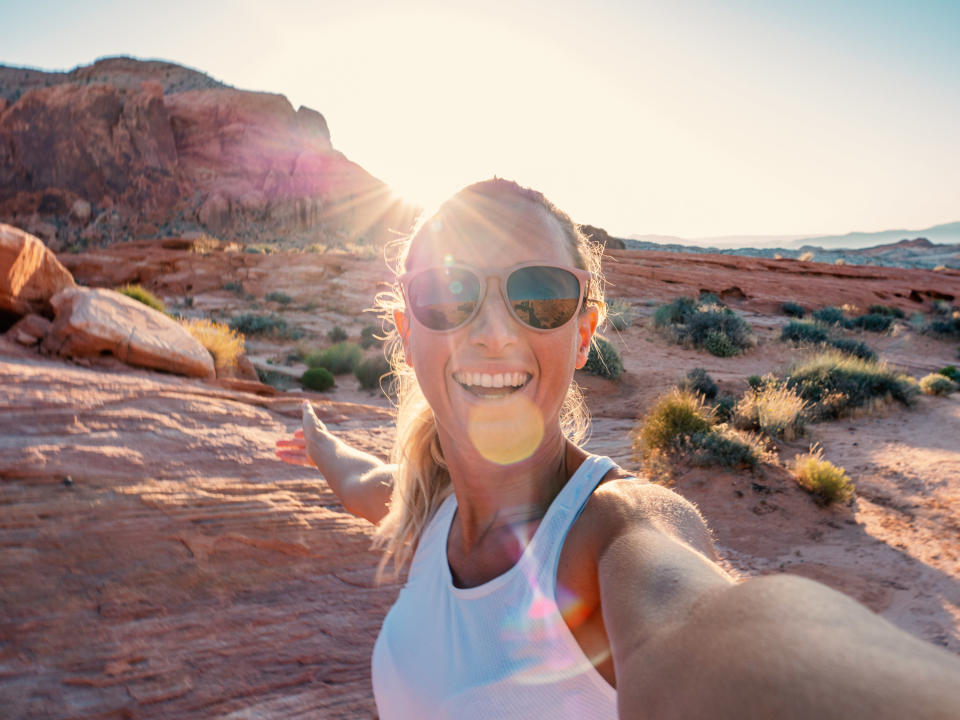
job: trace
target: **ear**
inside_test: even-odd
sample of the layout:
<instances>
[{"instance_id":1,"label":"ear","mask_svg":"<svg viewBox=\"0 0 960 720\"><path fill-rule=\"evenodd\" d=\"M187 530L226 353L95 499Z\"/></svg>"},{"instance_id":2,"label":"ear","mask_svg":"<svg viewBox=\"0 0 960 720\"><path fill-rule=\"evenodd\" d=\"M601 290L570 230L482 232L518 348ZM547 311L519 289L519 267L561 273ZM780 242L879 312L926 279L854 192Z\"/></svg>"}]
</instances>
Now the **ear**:
<instances>
[{"instance_id":1,"label":"ear","mask_svg":"<svg viewBox=\"0 0 960 720\"><path fill-rule=\"evenodd\" d=\"M597 327L599 316L599 310L594 306L589 304L585 312L581 313L577 320L578 328L578 342L576 362L575 367L579 369L583 368L587 361L589 354L590 344Z\"/></svg>"},{"instance_id":2,"label":"ear","mask_svg":"<svg viewBox=\"0 0 960 720\"><path fill-rule=\"evenodd\" d=\"M396 308L393 312L393 319L402 343L406 361L409 366L413 367L410 360L409 343L410 324L405 312Z\"/></svg>"}]
</instances>

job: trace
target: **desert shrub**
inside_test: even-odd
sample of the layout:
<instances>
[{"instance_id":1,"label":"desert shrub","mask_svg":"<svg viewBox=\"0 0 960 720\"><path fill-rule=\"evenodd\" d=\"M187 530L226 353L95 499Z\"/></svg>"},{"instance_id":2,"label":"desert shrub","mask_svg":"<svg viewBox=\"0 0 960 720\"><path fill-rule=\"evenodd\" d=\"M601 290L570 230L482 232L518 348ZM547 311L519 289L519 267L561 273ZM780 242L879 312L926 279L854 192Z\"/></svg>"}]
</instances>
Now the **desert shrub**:
<instances>
[{"instance_id":1,"label":"desert shrub","mask_svg":"<svg viewBox=\"0 0 960 720\"><path fill-rule=\"evenodd\" d=\"M938 373L947 377L955 382L960 383L960 370L957 369L956 366L950 365L939 370Z\"/></svg>"},{"instance_id":2,"label":"desert shrub","mask_svg":"<svg viewBox=\"0 0 960 720\"><path fill-rule=\"evenodd\" d=\"M960 312L953 317L935 318L922 327L924 332L944 338L949 338L960 337Z\"/></svg>"},{"instance_id":3,"label":"desert shrub","mask_svg":"<svg viewBox=\"0 0 960 720\"><path fill-rule=\"evenodd\" d=\"M832 306L828 306L812 312L812 316L815 320L826 325L837 325L846 327L848 322L844 315L842 309Z\"/></svg>"},{"instance_id":4,"label":"desert shrub","mask_svg":"<svg viewBox=\"0 0 960 720\"><path fill-rule=\"evenodd\" d=\"M698 367L689 371L684 380L677 386L682 390L688 390L692 392L697 393L707 400L711 400L717 397L719 389L716 383L710 376L706 369Z\"/></svg>"},{"instance_id":5,"label":"desert shrub","mask_svg":"<svg viewBox=\"0 0 960 720\"><path fill-rule=\"evenodd\" d=\"M747 377L745 381L750 388L756 389L761 387L765 381L763 377L759 375L754 374Z\"/></svg>"},{"instance_id":6,"label":"desert shrub","mask_svg":"<svg viewBox=\"0 0 960 720\"><path fill-rule=\"evenodd\" d=\"M939 373L932 373L921 378L919 382L921 390L924 394L933 395L947 395L954 391L957 387L951 379Z\"/></svg>"},{"instance_id":7,"label":"desert shrub","mask_svg":"<svg viewBox=\"0 0 960 720\"><path fill-rule=\"evenodd\" d=\"M375 389L381 387L381 379L388 375L391 371L390 364L382 354L376 356L365 360L358 365L354 371L356 377L364 389Z\"/></svg>"},{"instance_id":8,"label":"desert shrub","mask_svg":"<svg viewBox=\"0 0 960 720\"><path fill-rule=\"evenodd\" d=\"M950 304L944 300L938 299L933 301L932 306L932 310L933 314L944 316L949 316L952 311Z\"/></svg>"},{"instance_id":9,"label":"desert shrub","mask_svg":"<svg viewBox=\"0 0 960 720\"><path fill-rule=\"evenodd\" d=\"M238 359L244 354L244 339L243 335L223 324L206 319L186 319L179 322L192 335L210 352L217 370L236 368Z\"/></svg>"},{"instance_id":10,"label":"desert shrub","mask_svg":"<svg viewBox=\"0 0 960 720\"><path fill-rule=\"evenodd\" d=\"M718 426L706 432L699 432L685 438L680 449L692 464L702 466L718 465L728 467L754 468L767 456L760 440L756 437L726 426Z\"/></svg>"},{"instance_id":11,"label":"desert shrub","mask_svg":"<svg viewBox=\"0 0 960 720\"><path fill-rule=\"evenodd\" d=\"M680 341L687 341L696 347L703 348L715 356L724 357L735 355L750 346L752 339L749 324L738 314L726 307L707 306L699 308L688 320L680 331Z\"/></svg>"},{"instance_id":12,"label":"desert shrub","mask_svg":"<svg viewBox=\"0 0 960 720\"><path fill-rule=\"evenodd\" d=\"M701 291L698 298L698 305L703 306L707 306L712 305L721 307L726 306L715 293L708 291Z\"/></svg>"},{"instance_id":13,"label":"desert shrub","mask_svg":"<svg viewBox=\"0 0 960 720\"><path fill-rule=\"evenodd\" d=\"M292 300L291 296L281 291L271 291L265 296L265 300L279 303L285 305L289 304Z\"/></svg>"},{"instance_id":14,"label":"desert shrub","mask_svg":"<svg viewBox=\"0 0 960 720\"><path fill-rule=\"evenodd\" d=\"M879 304L873 304L868 309L868 313L873 314L887 315L893 318L902 319L906 317L905 312L901 309L896 307Z\"/></svg>"},{"instance_id":15,"label":"desert shrub","mask_svg":"<svg viewBox=\"0 0 960 720\"><path fill-rule=\"evenodd\" d=\"M613 328L619 331L623 331L632 325L635 319L635 312L633 307L628 301L620 299L613 299L607 305L607 320Z\"/></svg>"},{"instance_id":16,"label":"desert shrub","mask_svg":"<svg viewBox=\"0 0 960 720\"><path fill-rule=\"evenodd\" d=\"M308 355L305 362L311 367L320 367L325 368L333 374L338 375L353 372L361 361L362 355L362 349L358 344L350 342L340 342L322 351Z\"/></svg>"},{"instance_id":17,"label":"desert shrub","mask_svg":"<svg viewBox=\"0 0 960 720\"><path fill-rule=\"evenodd\" d=\"M655 404L641 420L641 424L634 440L634 448L637 455L646 458L651 452L675 450L685 437L708 432L713 424L713 416L700 397L692 392L676 389L657 400Z\"/></svg>"},{"instance_id":18,"label":"desert shrub","mask_svg":"<svg viewBox=\"0 0 960 720\"><path fill-rule=\"evenodd\" d=\"M161 313L167 313L166 307L162 300L155 295L138 284L129 284L116 288L116 291L141 303Z\"/></svg>"},{"instance_id":19,"label":"desert shrub","mask_svg":"<svg viewBox=\"0 0 960 720\"><path fill-rule=\"evenodd\" d=\"M917 392L915 385L908 377L892 369L884 363L856 358L833 350L810 358L792 367L784 381L788 387L796 391L799 396L808 403L811 415L818 418L834 418L846 415L853 409L863 407L876 400L894 399L904 404L910 405Z\"/></svg>"},{"instance_id":20,"label":"desert shrub","mask_svg":"<svg viewBox=\"0 0 960 720\"><path fill-rule=\"evenodd\" d=\"M770 437L780 437L789 441L804 433L806 401L801 398L794 389L788 387L780 381L770 378L759 388L749 390L734 406L731 416L733 424L740 429L758 430Z\"/></svg>"},{"instance_id":21,"label":"desert shrub","mask_svg":"<svg viewBox=\"0 0 960 720\"><path fill-rule=\"evenodd\" d=\"M247 313L231 318L229 328L245 335L268 335L280 337L289 337L291 332L284 319L274 314L260 315Z\"/></svg>"},{"instance_id":22,"label":"desert shrub","mask_svg":"<svg viewBox=\"0 0 960 720\"><path fill-rule=\"evenodd\" d=\"M328 370L322 367L313 367L306 370L301 377L301 384L305 387L309 389L321 392L325 391L331 388L335 385L334 375Z\"/></svg>"},{"instance_id":23,"label":"desert shrub","mask_svg":"<svg viewBox=\"0 0 960 720\"><path fill-rule=\"evenodd\" d=\"M377 332L382 330L375 325L370 324L365 326L361 331L360 336L360 344L362 348L367 349L376 346L381 346L384 340L377 336Z\"/></svg>"},{"instance_id":24,"label":"desert shrub","mask_svg":"<svg viewBox=\"0 0 960 720\"><path fill-rule=\"evenodd\" d=\"M729 422L734 407L738 399L731 395L724 395L716 398L713 408L713 414L717 421L722 423Z\"/></svg>"},{"instance_id":25,"label":"desert shrub","mask_svg":"<svg viewBox=\"0 0 960 720\"><path fill-rule=\"evenodd\" d=\"M828 337L828 331L820 324L808 321L796 320L791 320L782 329L780 339L784 341L820 343L825 342Z\"/></svg>"},{"instance_id":26,"label":"desert shrub","mask_svg":"<svg viewBox=\"0 0 960 720\"><path fill-rule=\"evenodd\" d=\"M334 326L325 336L333 343L340 343L348 339L348 334L345 329L339 326Z\"/></svg>"},{"instance_id":27,"label":"desert shrub","mask_svg":"<svg viewBox=\"0 0 960 720\"><path fill-rule=\"evenodd\" d=\"M222 289L230 291L239 294L243 294L243 289L241 283L233 281L229 281L222 285Z\"/></svg>"},{"instance_id":28,"label":"desert shrub","mask_svg":"<svg viewBox=\"0 0 960 720\"><path fill-rule=\"evenodd\" d=\"M886 332L889 328L893 321L893 316L887 314L873 313L868 313L855 318L852 322L853 326L872 332Z\"/></svg>"},{"instance_id":29,"label":"desert shrub","mask_svg":"<svg viewBox=\"0 0 960 720\"><path fill-rule=\"evenodd\" d=\"M847 338L831 338L826 342L829 346L849 355L866 360L877 360L877 355L865 342Z\"/></svg>"},{"instance_id":30,"label":"desert shrub","mask_svg":"<svg viewBox=\"0 0 960 720\"><path fill-rule=\"evenodd\" d=\"M707 335L702 345L703 349L717 357L731 357L739 353L740 349L731 339L727 334L719 330L711 330Z\"/></svg>"},{"instance_id":31,"label":"desert shrub","mask_svg":"<svg viewBox=\"0 0 960 720\"><path fill-rule=\"evenodd\" d=\"M689 297L680 297L668 303L660 305L654 310L653 320L655 327L664 327L672 325L685 324L689 319L697 310L697 302Z\"/></svg>"},{"instance_id":32,"label":"desert shrub","mask_svg":"<svg viewBox=\"0 0 960 720\"><path fill-rule=\"evenodd\" d=\"M799 304L792 302L784 302L781 306L782 313L788 316L798 318L803 318L805 314L805 309Z\"/></svg>"},{"instance_id":33,"label":"desert shrub","mask_svg":"<svg viewBox=\"0 0 960 720\"><path fill-rule=\"evenodd\" d=\"M810 452L797 456L794 461L794 474L799 484L808 491L818 496L822 502L829 504L833 502L844 502L850 499L854 492L854 487L845 470L822 458L822 449L815 449L811 448Z\"/></svg>"},{"instance_id":34,"label":"desert shrub","mask_svg":"<svg viewBox=\"0 0 960 720\"><path fill-rule=\"evenodd\" d=\"M599 336L595 336L590 348L587 361L583 370L589 373L610 379L617 379L623 372L623 363L619 352L611 342Z\"/></svg>"}]
</instances>

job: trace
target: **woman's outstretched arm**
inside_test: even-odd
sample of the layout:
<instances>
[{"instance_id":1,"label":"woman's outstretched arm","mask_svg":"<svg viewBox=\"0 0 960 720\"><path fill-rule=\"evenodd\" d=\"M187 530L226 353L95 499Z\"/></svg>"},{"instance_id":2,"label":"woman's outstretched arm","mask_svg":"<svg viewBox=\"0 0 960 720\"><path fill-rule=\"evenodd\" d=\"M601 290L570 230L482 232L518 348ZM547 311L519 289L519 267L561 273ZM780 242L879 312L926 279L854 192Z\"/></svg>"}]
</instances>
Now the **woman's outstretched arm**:
<instances>
[{"instance_id":1,"label":"woman's outstretched arm","mask_svg":"<svg viewBox=\"0 0 960 720\"><path fill-rule=\"evenodd\" d=\"M303 402L303 429L296 432L293 439L277 441L276 455L282 460L290 463L317 467L346 510L375 524L379 522L386 513L393 486L395 466L385 463L374 456L363 452L335 437L317 417L309 403Z\"/></svg>"},{"instance_id":2,"label":"woman's outstretched arm","mask_svg":"<svg viewBox=\"0 0 960 720\"><path fill-rule=\"evenodd\" d=\"M709 558L713 550L697 540L707 532L693 505L661 488L625 490L619 508L607 513L610 532L597 560L603 617L614 660L621 718L806 719L943 719L960 717L960 660L952 654L909 635L846 596L818 583L791 575L766 576L733 584Z\"/></svg>"}]
</instances>

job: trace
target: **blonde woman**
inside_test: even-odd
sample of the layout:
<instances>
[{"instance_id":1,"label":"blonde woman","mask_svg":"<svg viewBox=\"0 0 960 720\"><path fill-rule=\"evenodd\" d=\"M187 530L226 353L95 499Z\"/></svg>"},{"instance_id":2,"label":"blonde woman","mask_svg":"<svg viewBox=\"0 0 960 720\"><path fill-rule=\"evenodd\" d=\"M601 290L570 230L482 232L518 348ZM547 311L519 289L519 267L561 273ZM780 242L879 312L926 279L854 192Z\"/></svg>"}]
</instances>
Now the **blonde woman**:
<instances>
[{"instance_id":1,"label":"blonde woman","mask_svg":"<svg viewBox=\"0 0 960 720\"><path fill-rule=\"evenodd\" d=\"M376 544L384 551L381 572L408 570L407 582L384 622L373 653L372 676L378 711L382 720L434 718L960 718L960 664L952 655L905 634L851 600L815 582L784 575L735 583L716 563L709 532L696 508L672 491L630 476L605 457L592 456L579 447L586 421L572 373L584 365L604 308L598 252L567 217L537 192L497 179L468 187L449 200L412 234L400 258L395 293L378 299L393 327L389 347L399 391L397 438L389 465L336 439L305 404L303 431L277 451L284 461L315 465L348 511L377 525Z\"/></svg>"}]
</instances>

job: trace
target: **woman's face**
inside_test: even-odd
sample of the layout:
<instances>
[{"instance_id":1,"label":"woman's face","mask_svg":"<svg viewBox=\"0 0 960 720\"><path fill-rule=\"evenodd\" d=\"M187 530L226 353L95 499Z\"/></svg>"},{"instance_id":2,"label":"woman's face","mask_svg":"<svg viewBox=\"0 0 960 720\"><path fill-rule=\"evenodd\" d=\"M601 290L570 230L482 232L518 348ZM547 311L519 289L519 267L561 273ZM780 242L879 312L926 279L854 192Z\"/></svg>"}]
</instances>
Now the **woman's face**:
<instances>
[{"instance_id":1,"label":"woman's face","mask_svg":"<svg viewBox=\"0 0 960 720\"><path fill-rule=\"evenodd\" d=\"M597 324L596 308L589 308L561 327L547 332L533 330L515 318L504 303L499 277L486 275L522 263L533 262L574 268L575 263L560 223L540 205L520 197L472 203L443 211L426 225L414 241L407 263L407 271L453 263L471 266L486 285L485 300L467 325L445 333L428 329L404 312L396 316L408 362L415 370L420 387L433 410L443 446L452 441L460 448L471 448L486 459L505 465L530 457L545 440L554 440L559 430L559 413L574 372L586 362L590 339Z\"/></svg>"}]
</instances>

